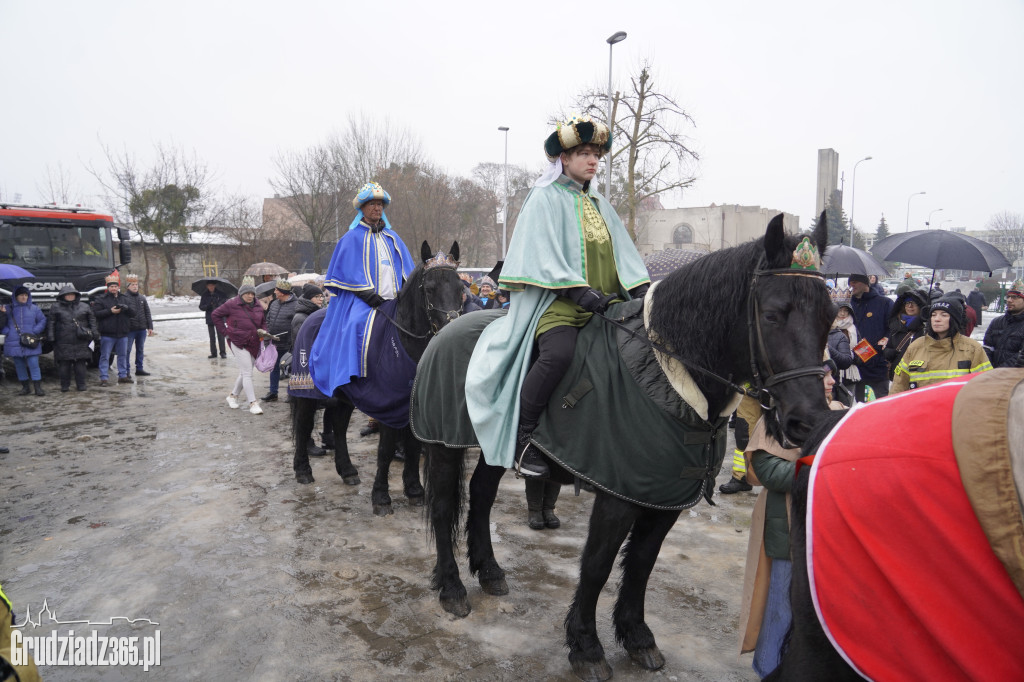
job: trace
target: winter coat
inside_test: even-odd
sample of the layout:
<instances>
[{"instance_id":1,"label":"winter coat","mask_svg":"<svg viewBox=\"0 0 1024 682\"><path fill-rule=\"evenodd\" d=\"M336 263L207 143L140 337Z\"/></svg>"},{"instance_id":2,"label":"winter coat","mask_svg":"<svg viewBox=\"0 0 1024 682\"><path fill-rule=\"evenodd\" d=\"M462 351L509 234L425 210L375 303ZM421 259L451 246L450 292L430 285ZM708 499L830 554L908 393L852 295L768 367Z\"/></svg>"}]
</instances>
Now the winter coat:
<instances>
[{"instance_id":1,"label":"winter coat","mask_svg":"<svg viewBox=\"0 0 1024 682\"><path fill-rule=\"evenodd\" d=\"M130 331L153 330L153 322L148 302L145 296L139 293L134 293L129 290L123 295L128 300L128 305L132 310L132 315L130 319Z\"/></svg>"},{"instance_id":2,"label":"winter coat","mask_svg":"<svg viewBox=\"0 0 1024 682\"><path fill-rule=\"evenodd\" d=\"M888 329L888 321L894 302L870 289L858 297L852 297L851 306L858 335L869 342L878 353L865 363L860 360L856 360L863 382L872 383L886 379L888 373L886 363L878 344L879 340L886 336Z\"/></svg>"},{"instance_id":3,"label":"winter coat","mask_svg":"<svg viewBox=\"0 0 1024 682\"><path fill-rule=\"evenodd\" d=\"M89 346L91 340L99 341L100 335L95 316L90 306L81 300L81 294L68 284L58 292L58 301L50 308L47 329L47 338L54 346L54 361L91 360L92 350ZM77 333L79 328L87 330L92 334L92 339L79 339ZM67 301L62 298L69 293L75 293L74 301Z\"/></svg>"},{"instance_id":4,"label":"winter coat","mask_svg":"<svg viewBox=\"0 0 1024 682\"><path fill-rule=\"evenodd\" d=\"M973 289L967 296L967 305L974 309L977 317L977 324L982 324L982 312L987 303L984 293L977 289Z\"/></svg>"},{"instance_id":5,"label":"winter coat","mask_svg":"<svg viewBox=\"0 0 1024 682\"><path fill-rule=\"evenodd\" d=\"M216 327L230 342L234 347L248 351L254 358L258 357L260 350L260 340L256 330L266 328L264 311L260 305L254 301L252 305L245 303L241 298L236 296L213 311L212 316Z\"/></svg>"},{"instance_id":6,"label":"winter coat","mask_svg":"<svg viewBox=\"0 0 1024 682\"><path fill-rule=\"evenodd\" d=\"M889 394L893 394L973 373L983 372L993 368L981 344L957 332L952 338L938 339L928 335L923 336L912 342L896 368Z\"/></svg>"},{"instance_id":7,"label":"winter coat","mask_svg":"<svg viewBox=\"0 0 1024 682\"><path fill-rule=\"evenodd\" d=\"M908 348L911 342L925 334L925 322L922 311L908 324L903 319L900 313L908 299L914 300L923 311L925 305L923 296L915 291L909 291L900 295L894 304L888 320L888 342L882 354L889 366L889 377L892 381L896 367Z\"/></svg>"},{"instance_id":8,"label":"winter coat","mask_svg":"<svg viewBox=\"0 0 1024 682\"><path fill-rule=\"evenodd\" d=\"M135 314L124 294L114 295L107 290L91 301L91 307L95 315L100 333L102 337L122 338L127 336L131 330L131 317ZM116 314L112 312L111 308L116 305L122 306L121 312Z\"/></svg>"},{"instance_id":9,"label":"winter coat","mask_svg":"<svg viewBox=\"0 0 1024 682\"><path fill-rule=\"evenodd\" d=\"M897 287L895 292L897 296L901 296L910 291L916 290L918 285L912 277L907 277Z\"/></svg>"},{"instance_id":10,"label":"winter coat","mask_svg":"<svg viewBox=\"0 0 1024 682\"><path fill-rule=\"evenodd\" d=\"M290 335L288 338L290 348L298 337L298 333L303 323L308 316L320 309L312 300L300 297L297 301L296 310L292 318Z\"/></svg>"},{"instance_id":11,"label":"winter coat","mask_svg":"<svg viewBox=\"0 0 1024 682\"><path fill-rule=\"evenodd\" d=\"M854 355L851 349L849 339L844 330L837 328L831 328L827 338L827 344L830 358L835 362L837 369L844 370L850 367L854 361Z\"/></svg>"},{"instance_id":12,"label":"winter coat","mask_svg":"<svg viewBox=\"0 0 1024 682\"><path fill-rule=\"evenodd\" d=\"M220 291L215 289L213 292L207 290L202 293L200 298L199 309L205 312L206 325L213 325L214 323L212 316L213 311L228 301L228 297Z\"/></svg>"},{"instance_id":13,"label":"winter coat","mask_svg":"<svg viewBox=\"0 0 1024 682\"><path fill-rule=\"evenodd\" d=\"M280 354L289 351L294 340L291 333L292 325L292 320L298 308L298 299L292 294L283 302L274 297L271 301L266 311L266 328L272 334L281 338L274 343Z\"/></svg>"},{"instance_id":14,"label":"winter coat","mask_svg":"<svg viewBox=\"0 0 1024 682\"><path fill-rule=\"evenodd\" d=\"M4 345L4 354L9 357L25 357L42 355L42 343L33 348L26 348L20 344L20 333L27 333L40 336L46 328L46 318L38 306L32 302L31 292L22 286L15 288L13 301L7 306L7 319L1 332L5 336ZM27 303L19 303L16 298L19 293L28 293Z\"/></svg>"},{"instance_id":15,"label":"winter coat","mask_svg":"<svg viewBox=\"0 0 1024 682\"><path fill-rule=\"evenodd\" d=\"M994 367L1023 367L1024 357L1021 352L1024 347L1024 313L1012 314L1007 313L991 321L984 338L984 344L988 349L988 354Z\"/></svg>"}]
</instances>

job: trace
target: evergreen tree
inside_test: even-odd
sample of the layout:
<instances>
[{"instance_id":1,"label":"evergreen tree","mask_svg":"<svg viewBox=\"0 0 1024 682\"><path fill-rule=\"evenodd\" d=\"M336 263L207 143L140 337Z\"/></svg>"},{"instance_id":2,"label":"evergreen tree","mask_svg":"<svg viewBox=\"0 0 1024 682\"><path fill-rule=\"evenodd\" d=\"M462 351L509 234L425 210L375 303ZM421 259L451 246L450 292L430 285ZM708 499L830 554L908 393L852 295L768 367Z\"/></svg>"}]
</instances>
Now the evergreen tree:
<instances>
[{"instance_id":1,"label":"evergreen tree","mask_svg":"<svg viewBox=\"0 0 1024 682\"><path fill-rule=\"evenodd\" d=\"M838 190L833 192L829 199L825 210L828 227L828 245L850 245L850 224L841 205L841 194ZM863 249L865 245L864 237L855 230L853 246ZM817 224L817 217L812 221L811 230L813 231Z\"/></svg>"},{"instance_id":2,"label":"evergreen tree","mask_svg":"<svg viewBox=\"0 0 1024 682\"><path fill-rule=\"evenodd\" d=\"M883 214L878 225L876 229L875 239L875 243L890 236L890 232L885 218Z\"/></svg>"}]
</instances>

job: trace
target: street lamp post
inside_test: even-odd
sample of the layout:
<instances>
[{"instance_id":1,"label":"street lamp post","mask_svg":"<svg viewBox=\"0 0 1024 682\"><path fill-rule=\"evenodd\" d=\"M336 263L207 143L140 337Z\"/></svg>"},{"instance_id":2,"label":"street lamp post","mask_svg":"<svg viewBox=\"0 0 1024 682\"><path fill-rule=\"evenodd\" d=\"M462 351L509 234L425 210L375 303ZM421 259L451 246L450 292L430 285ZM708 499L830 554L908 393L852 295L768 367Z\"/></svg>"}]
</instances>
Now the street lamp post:
<instances>
[{"instance_id":1,"label":"street lamp post","mask_svg":"<svg viewBox=\"0 0 1024 682\"><path fill-rule=\"evenodd\" d=\"M626 32L618 31L605 40L609 45L609 60L608 89L607 93L608 99L608 104L607 123L610 133L614 133L614 123L612 119L612 49L615 44L624 40L627 36ZM611 194L612 164L612 159L610 153L607 159L605 197L610 201Z\"/></svg>"},{"instance_id":2,"label":"street lamp post","mask_svg":"<svg viewBox=\"0 0 1024 682\"><path fill-rule=\"evenodd\" d=\"M919 192L915 192L908 197L907 208L906 224L905 228L905 232L909 231L909 218L910 204L911 200L914 196L927 194L924 190Z\"/></svg>"},{"instance_id":3,"label":"street lamp post","mask_svg":"<svg viewBox=\"0 0 1024 682\"><path fill-rule=\"evenodd\" d=\"M855 163L853 169L851 188L851 201L850 224L850 247L854 246L854 223L855 193L855 183L857 166L863 161L872 160L872 156L867 156Z\"/></svg>"},{"instance_id":4,"label":"street lamp post","mask_svg":"<svg viewBox=\"0 0 1024 682\"><path fill-rule=\"evenodd\" d=\"M940 225L938 229L943 229L943 226L945 223L952 222L952 219L947 219L940 222Z\"/></svg>"},{"instance_id":5,"label":"street lamp post","mask_svg":"<svg viewBox=\"0 0 1024 682\"><path fill-rule=\"evenodd\" d=\"M929 213L929 215L928 219L925 223L925 227L930 227L931 221L931 217L935 212L939 212L943 210L942 208L938 208L940 209L935 209Z\"/></svg>"},{"instance_id":6,"label":"street lamp post","mask_svg":"<svg viewBox=\"0 0 1024 682\"><path fill-rule=\"evenodd\" d=\"M506 255L507 233L507 211L509 198L508 193L508 177L507 152L508 132L510 128L506 126L499 126L498 130L504 132L505 142L504 165L504 181L505 186L503 207L502 230L502 240L501 257L503 261Z\"/></svg>"}]
</instances>

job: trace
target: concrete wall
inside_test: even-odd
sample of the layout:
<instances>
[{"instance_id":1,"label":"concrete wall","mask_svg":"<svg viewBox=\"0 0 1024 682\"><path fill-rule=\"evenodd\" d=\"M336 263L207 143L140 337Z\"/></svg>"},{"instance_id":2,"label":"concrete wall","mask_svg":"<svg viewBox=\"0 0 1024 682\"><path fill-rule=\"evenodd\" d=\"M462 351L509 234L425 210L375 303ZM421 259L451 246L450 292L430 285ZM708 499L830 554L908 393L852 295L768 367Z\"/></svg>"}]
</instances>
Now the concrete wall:
<instances>
[{"instance_id":1,"label":"concrete wall","mask_svg":"<svg viewBox=\"0 0 1024 682\"><path fill-rule=\"evenodd\" d=\"M825 208L832 193L838 189L839 155L832 149L818 149L816 203L815 217L819 216Z\"/></svg>"},{"instance_id":2,"label":"concrete wall","mask_svg":"<svg viewBox=\"0 0 1024 682\"><path fill-rule=\"evenodd\" d=\"M706 207L697 207L655 210L645 214L645 220L638 229L637 247L643 256L667 249L677 248L709 252L738 245L763 236L769 221L781 212L776 210L754 206L728 205L713 205ZM790 233L799 233L799 217L792 214L783 213L785 230Z\"/></svg>"}]
</instances>

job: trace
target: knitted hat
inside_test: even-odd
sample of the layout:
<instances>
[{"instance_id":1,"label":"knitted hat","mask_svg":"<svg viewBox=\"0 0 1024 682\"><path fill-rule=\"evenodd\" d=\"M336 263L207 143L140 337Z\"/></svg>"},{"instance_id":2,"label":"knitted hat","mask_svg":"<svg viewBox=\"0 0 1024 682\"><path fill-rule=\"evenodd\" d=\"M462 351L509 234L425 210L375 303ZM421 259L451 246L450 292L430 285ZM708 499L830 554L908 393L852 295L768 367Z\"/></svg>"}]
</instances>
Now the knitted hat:
<instances>
[{"instance_id":1,"label":"knitted hat","mask_svg":"<svg viewBox=\"0 0 1024 682\"><path fill-rule=\"evenodd\" d=\"M549 160L554 162L562 152L568 151L582 144L593 144L601 148L603 152L611 151L612 137L607 125L593 120L588 116L574 115L566 121L557 123L555 132L551 133L544 143L544 151Z\"/></svg>"},{"instance_id":2,"label":"knitted hat","mask_svg":"<svg viewBox=\"0 0 1024 682\"><path fill-rule=\"evenodd\" d=\"M302 286L301 297L304 299L311 299L317 296L323 296L323 290L312 283L308 283Z\"/></svg>"},{"instance_id":3,"label":"knitted hat","mask_svg":"<svg viewBox=\"0 0 1024 682\"><path fill-rule=\"evenodd\" d=\"M245 276L242 280L241 285L238 291L238 295L240 296L246 293L251 293L255 294L254 280L252 276Z\"/></svg>"},{"instance_id":4,"label":"knitted hat","mask_svg":"<svg viewBox=\"0 0 1024 682\"><path fill-rule=\"evenodd\" d=\"M275 281L275 288L285 293L290 293L292 288L291 283L286 279L282 278Z\"/></svg>"},{"instance_id":5,"label":"knitted hat","mask_svg":"<svg viewBox=\"0 0 1024 682\"><path fill-rule=\"evenodd\" d=\"M950 336L960 333L966 325L966 316L964 305L957 298L950 296L945 296L932 302L928 310L926 318L930 320L932 313L936 311L944 311L948 313L950 317Z\"/></svg>"},{"instance_id":6,"label":"knitted hat","mask_svg":"<svg viewBox=\"0 0 1024 682\"><path fill-rule=\"evenodd\" d=\"M851 274L848 278L848 282L852 284L854 282L860 282L864 284L870 284L868 276L863 274Z\"/></svg>"},{"instance_id":7,"label":"knitted hat","mask_svg":"<svg viewBox=\"0 0 1024 682\"><path fill-rule=\"evenodd\" d=\"M479 284L480 287L487 285L491 286L492 291L498 289L494 281L491 277L485 275L485 276L481 277Z\"/></svg>"}]
</instances>

